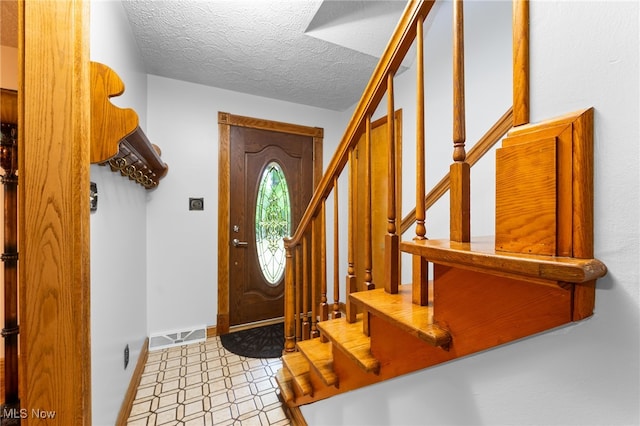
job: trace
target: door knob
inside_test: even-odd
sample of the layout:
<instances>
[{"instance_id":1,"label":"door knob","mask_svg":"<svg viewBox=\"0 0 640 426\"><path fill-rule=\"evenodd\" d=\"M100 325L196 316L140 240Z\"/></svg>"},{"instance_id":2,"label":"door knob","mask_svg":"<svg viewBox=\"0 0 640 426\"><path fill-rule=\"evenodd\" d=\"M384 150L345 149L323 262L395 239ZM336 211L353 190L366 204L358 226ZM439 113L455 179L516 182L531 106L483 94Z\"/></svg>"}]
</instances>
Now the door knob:
<instances>
[{"instance_id":1,"label":"door knob","mask_svg":"<svg viewBox=\"0 0 640 426\"><path fill-rule=\"evenodd\" d=\"M240 241L236 238L232 240L233 245L236 247L244 247L248 246L248 242L242 241Z\"/></svg>"}]
</instances>

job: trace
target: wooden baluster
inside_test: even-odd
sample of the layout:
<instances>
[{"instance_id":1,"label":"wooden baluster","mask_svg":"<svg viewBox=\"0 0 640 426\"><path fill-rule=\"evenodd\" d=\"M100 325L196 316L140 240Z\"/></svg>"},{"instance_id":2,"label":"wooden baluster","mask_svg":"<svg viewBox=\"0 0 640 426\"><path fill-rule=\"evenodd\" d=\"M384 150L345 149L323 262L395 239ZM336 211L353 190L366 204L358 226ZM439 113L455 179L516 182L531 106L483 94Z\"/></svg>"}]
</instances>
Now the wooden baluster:
<instances>
[{"instance_id":1,"label":"wooden baluster","mask_svg":"<svg viewBox=\"0 0 640 426\"><path fill-rule=\"evenodd\" d=\"M514 0L513 3L513 76L513 125L516 126L529 123L529 15L529 0Z\"/></svg>"},{"instance_id":2,"label":"wooden baluster","mask_svg":"<svg viewBox=\"0 0 640 426\"><path fill-rule=\"evenodd\" d=\"M364 228L365 250L365 272L364 281L366 290L371 290L375 288L373 281L372 256L372 230L371 187L371 116L367 116L365 134L365 219Z\"/></svg>"},{"instance_id":3,"label":"wooden baluster","mask_svg":"<svg viewBox=\"0 0 640 426\"><path fill-rule=\"evenodd\" d=\"M306 340L310 338L310 324L308 316L309 310L309 299L310 295L309 288L309 280L310 276L309 265L309 252L308 235L305 233L302 239L302 248L303 256L302 260L303 266L302 305L302 340Z\"/></svg>"},{"instance_id":4,"label":"wooden baluster","mask_svg":"<svg viewBox=\"0 0 640 426\"><path fill-rule=\"evenodd\" d=\"M311 326L310 337L314 338L318 336L317 322L318 320L318 310L320 306L317 300L321 290L321 286L319 282L321 279L321 265L323 264L322 251L321 234L324 232L318 229L318 224L320 223L320 219L317 215L312 221L312 235L311 239L312 245L311 268L311 319L310 317ZM324 207L320 206L320 211L322 211Z\"/></svg>"},{"instance_id":5,"label":"wooden baluster","mask_svg":"<svg viewBox=\"0 0 640 426\"><path fill-rule=\"evenodd\" d=\"M353 227L355 210L355 202L352 200L356 199L354 192L354 175L353 171L354 149L351 149L349 153L349 171L348 204L348 268L346 280L346 318L347 322L352 323L356 321L357 310L355 305L350 301L349 294L357 291L357 282L355 274L354 255L354 247L356 243L354 237Z\"/></svg>"},{"instance_id":6,"label":"wooden baluster","mask_svg":"<svg viewBox=\"0 0 640 426\"><path fill-rule=\"evenodd\" d=\"M295 351L295 323L294 325L295 298L294 277L295 277L293 253L294 248L289 245L289 240L285 239L286 254L285 277L285 304L284 308L285 326L285 339L284 352L291 352Z\"/></svg>"},{"instance_id":7,"label":"wooden baluster","mask_svg":"<svg viewBox=\"0 0 640 426\"><path fill-rule=\"evenodd\" d=\"M416 84L417 86L416 125L416 234L413 240L422 240L426 239L425 216L426 208L425 203L426 199L425 166L425 130L424 107L424 61L423 18L419 17L417 23L416 44L417 42L417 59L416 63L417 75ZM414 255L413 257L412 298L413 303L422 306L428 304L428 262L422 256Z\"/></svg>"},{"instance_id":8,"label":"wooden baluster","mask_svg":"<svg viewBox=\"0 0 640 426\"><path fill-rule=\"evenodd\" d=\"M318 328L318 315L324 321L328 320L329 311L327 303L327 244L325 236L325 209L327 208L324 200L320 208L320 212L314 221L314 226L315 234L319 242L319 251L313 258L320 258L320 265L313 268L315 281L312 286L311 299L311 338L317 337L321 334ZM318 303L317 296L321 291L321 303ZM321 273L318 278L318 271Z\"/></svg>"},{"instance_id":9,"label":"wooden baluster","mask_svg":"<svg viewBox=\"0 0 640 426\"><path fill-rule=\"evenodd\" d=\"M395 132L394 107L394 74L389 72L387 84L387 96L388 108L387 115L388 137L388 172L387 233L385 237L385 269L387 275L385 281L385 291L391 294L395 294L398 292L399 276L399 237L396 232L396 150Z\"/></svg>"},{"instance_id":10,"label":"wooden baluster","mask_svg":"<svg viewBox=\"0 0 640 426\"><path fill-rule=\"evenodd\" d=\"M372 241L372 208L371 185L372 180L371 173L371 146L372 142L371 129L371 117L369 114L366 119L365 136L365 224L364 228L365 236L365 270L364 283L366 290L372 290L376 287L373 281ZM369 312L365 310L363 313L363 333L369 337Z\"/></svg>"},{"instance_id":11,"label":"wooden baluster","mask_svg":"<svg viewBox=\"0 0 640 426\"><path fill-rule=\"evenodd\" d=\"M303 295L302 288L303 278L302 263L302 259L304 254L300 245L296 246L295 257L296 278L295 285L295 296L296 300L295 304L296 308L295 312L296 324L296 341L302 340L302 311L303 313L302 302Z\"/></svg>"},{"instance_id":12,"label":"wooden baluster","mask_svg":"<svg viewBox=\"0 0 640 426\"><path fill-rule=\"evenodd\" d=\"M340 318L341 316L339 301L339 225L339 213L338 208L339 202L338 179L336 175L334 178L334 235L334 282L333 296L334 300L333 307L332 318Z\"/></svg>"},{"instance_id":13,"label":"wooden baluster","mask_svg":"<svg viewBox=\"0 0 640 426\"><path fill-rule=\"evenodd\" d=\"M453 7L454 30L453 35L453 83L454 87L453 94L453 137L454 147L453 158L454 162L450 168L451 183L450 192L450 240L458 242L469 242L470 238L470 165L466 162L465 141L466 137L465 130L465 105L464 82L464 54L463 5L462 0L454 0Z\"/></svg>"},{"instance_id":14,"label":"wooden baluster","mask_svg":"<svg viewBox=\"0 0 640 426\"><path fill-rule=\"evenodd\" d=\"M326 206L326 199L322 204L320 212L320 250L321 254L320 261L320 280L321 290L320 313L320 321L324 321L328 320L328 314L329 308L327 296L327 286L326 257L326 222L325 218Z\"/></svg>"}]
</instances>

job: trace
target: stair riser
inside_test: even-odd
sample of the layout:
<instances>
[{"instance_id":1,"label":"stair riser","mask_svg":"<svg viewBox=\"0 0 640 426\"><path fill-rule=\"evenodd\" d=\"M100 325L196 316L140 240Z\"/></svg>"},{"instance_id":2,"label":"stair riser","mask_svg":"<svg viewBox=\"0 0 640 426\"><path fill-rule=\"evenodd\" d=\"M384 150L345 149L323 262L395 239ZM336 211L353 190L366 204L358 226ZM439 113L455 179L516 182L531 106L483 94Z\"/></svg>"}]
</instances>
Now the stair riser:
<instances>
[{"instance_id":1,"label":"stair riser","mask_svg":"<svg viewBox=\"0 0 640 426\"><path fill-rule=\"evenodd\" d=\"M415 336L403 331L387 321L379 317L371 316L370 324L371 336L371 353L381 362L380 377L386 379L409 373L448 361L454 358L454 354L439 347L435 347L429 344Z\"/></svg>"},{"instance_id":2,"label":"stair riser","mask_svg":"<svg viewBox=\"0 0 640 426\"><path fill-rule=\"evenodd\" d=\"M572 321L572 286L565 288L548 286L451 267L439 265L434 266L434 322L449 331L452 337L450 351L457 357L480 351L568 323Z\"/></svg>"}]
</instances>

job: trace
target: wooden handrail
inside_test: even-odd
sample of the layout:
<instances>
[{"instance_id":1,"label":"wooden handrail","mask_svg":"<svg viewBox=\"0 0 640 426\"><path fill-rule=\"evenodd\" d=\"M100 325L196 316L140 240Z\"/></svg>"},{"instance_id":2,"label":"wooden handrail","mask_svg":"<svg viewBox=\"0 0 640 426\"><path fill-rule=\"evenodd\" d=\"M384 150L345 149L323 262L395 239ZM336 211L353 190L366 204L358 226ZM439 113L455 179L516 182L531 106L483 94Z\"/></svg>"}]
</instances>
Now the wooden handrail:
<instances>
[{"instance_id":1,"label":"wooden handrail","mask_svg":"<svg viewBox=\"0 0 640 426\"><path fill-rule=\"evenodd\" d=\"M331 193L334 178L339 175L347 162L350 149L356 145L363 130L366 117L373 114L386 91L387 77L390 73L395 73L399 68L415 37L417 17L426 17L433 5L434 0L410 2L405 9L391 39L380 60L355 110L343 137L322 178L309 204L300 221L295 233L285 241L285 246L294 246L299 244L305 229L307 229L313 217L317 215L323 201Z\"/></svg>"},{"instance_id":2,"label":"wooden handrail","mask_svg":"<svg viewBox=\"0 0 640 426\"><path fill-rule=\"evenodd\" d=\"M472 166L488 152L512 127L513 115L513 108L510 107L491 128L480 139L469 151L466 156L467 163ZM427 195L425 199L425 210L427 210L449 190L450 182L450 175L448 172L432 189ZM416 217L416 210L412 209L402 220L400 230L401 235L405 233L415 223Z\"/></svg>"}]
</instances>

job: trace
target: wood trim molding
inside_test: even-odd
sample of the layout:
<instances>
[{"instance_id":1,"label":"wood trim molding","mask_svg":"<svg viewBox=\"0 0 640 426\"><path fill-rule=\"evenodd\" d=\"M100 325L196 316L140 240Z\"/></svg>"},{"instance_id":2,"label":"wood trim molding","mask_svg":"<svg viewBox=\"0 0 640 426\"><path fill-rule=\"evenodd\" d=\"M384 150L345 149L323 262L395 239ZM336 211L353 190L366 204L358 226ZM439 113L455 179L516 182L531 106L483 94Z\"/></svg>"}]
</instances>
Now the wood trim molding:
<instances>
[{"instance_id":1,"label":"wood trim molding","mask_svg":"<svg viewBox=\"0 0 640 426\"><path fill-rule=\"evenodd\" d=\"M300 408L297 406L290 407L283 403L282 406L287 412L287 416L291 422L292 426L307 426L307 422L302 413Z\"/></svg>"},{"instance_id":2,"label":"wood trim molding","mask_svg":"<svg viewBox=\"0 0 640 426\"><path fill-rule=\"evenodd\" d=\"M56 424L91 425L90 269L89 258L90 213L87 198L89 191L90 79L89 58L89 1L70 0L52 2L26 1L18 3L19 32L18 36L19 174L19 232L20 262L19 273L20 351L21 355L20 372L21 407L56 411ZM31 424L30 419L24 419L23 424Z\"/></svg>"},{"instance_id":3,"label":"wood trim molding","mask_svg":"<svg viewBox=\"0 0 640 426\"><path fill-rule=\"evenodd\" d=\"M145 366L148 358L149 338L146 338L142 346L140 354L128 388L126 393L118 416L116 422L116 426L126 426L131 411Z\"/></svg>"},{"instance_id":4,"label":"wood trim molding","mask_svg":"<svg viewBox=\"0 0 640 426\"><path fill-rule=\"evenodd\" d=\"M288 123L262 119L231 114L223 112L218 112L219 124L225 124L230 126L245 127L263 130L268 130L297 135L314 137L315 138L323 139L323 129L318 127L311 127Z\"/></svg>"},{"instance_id":5,"label":"wood trim molding","mask_svg":"<svg viewBox=\"0 0 640 426\"><path fill-rule=\"evenodd\" d=\"M206 330L206 335L207 339L214 337L218 335L217 328L217 326L208 326Z\"/></svg>"},{"instance_id":6,"label":"wood trim molding","mask_svg":"<svg viewBox=\"0 0 640 426\"><path fill-rule=\"evenodd\" d=\"M305 126L236 115L225 112L218 112L219 134L219 172L218 195L218 308L216 329L218 335L227 334L230 328L229 317L229 243L226 237L226 231L231 226L230 217L230 202L229 198L230 184L230 126L247 127L312 137L313 142L314 176L314 191L322 177L322 156L323 128Z\"/></svg>"},{"instance_id":7,"label":"wood trim molding","mask_svg":"<svg viewBox=\"0 0 640 426\"><path fill-rule=\"evenodd\" d=\"M220 229L227 229L230 225L230 196L229 192L230 182L230 129L229 118L230 114L218 112L219 132L219 171L218 194L218 294L217 329L218 333L225 334L229 332L229 258L230 254L228 242L226 238L227 232L220 233Z\"/></svg>"}]
</instances>

